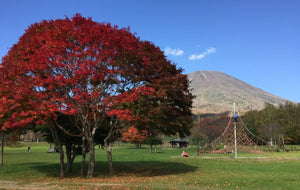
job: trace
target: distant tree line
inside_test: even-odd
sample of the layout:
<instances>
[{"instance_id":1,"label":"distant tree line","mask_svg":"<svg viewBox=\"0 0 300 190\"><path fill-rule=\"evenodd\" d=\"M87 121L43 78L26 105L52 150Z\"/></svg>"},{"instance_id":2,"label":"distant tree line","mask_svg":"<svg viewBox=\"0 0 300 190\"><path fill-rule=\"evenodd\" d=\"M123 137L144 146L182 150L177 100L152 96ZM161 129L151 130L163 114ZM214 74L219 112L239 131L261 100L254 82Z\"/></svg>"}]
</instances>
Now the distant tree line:
<instances>
[{"instance_id":1,"label":"distant tree line","mask_svg":"<svg viewBox=\"0 0 300 190\"><path fill-rule=\"evenodd\" d=\"M223 114L218 114L200 115L195 118L193 127L191 130L192 143L200 145L204 145L210 143L220 136L225 129L230 118L228 117L228 113L221 113Z\"/></svg>"},{"instance_id":2,"label":"distant tree line","mask_svg":"<svg viewBox=\"0 0 300 190\"><path fill-rule=\"evenodd\" d=\"M287 144L300 144L300 104L292 103L293 102L288 102L285 104L277 107L271 104L266 103L264 109L258 111L256 110L250 111L245 113L241 118L241 122L255 135L274 145L279 142L279 138L283 138L284 142ZM194 144L198 144L202 145L213 141L222 134L226 127L230 118L226 112L222 114L208 115L201 116L197 116L194 121L194 125L191 131L192 141Z\"/></svg>"},{"instance_id":3,"label":"distant tree line","mask_svg":"<svg viewBox=\"0 0 300 190\"><path fill-rule=\"evenodd\" d=\"M277 142L279 137L283 137L286 144L300 144L300 104L293 103L288 101L286 104L276 107L272 104L266 103L265 108L259 111L249 111L242 117L244 122L248 129L249 129L256 135L268 141L272 144Z\"/></svg>"}]
</instances>

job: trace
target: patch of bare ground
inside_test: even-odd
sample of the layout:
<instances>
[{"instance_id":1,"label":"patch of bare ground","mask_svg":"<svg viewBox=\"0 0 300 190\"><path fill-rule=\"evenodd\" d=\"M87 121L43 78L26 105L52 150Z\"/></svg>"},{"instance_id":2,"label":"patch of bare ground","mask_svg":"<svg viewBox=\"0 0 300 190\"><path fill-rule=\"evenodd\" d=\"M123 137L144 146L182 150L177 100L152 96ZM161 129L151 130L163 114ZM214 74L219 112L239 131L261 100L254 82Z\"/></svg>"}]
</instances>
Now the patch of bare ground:
<instances>
[{"instance_id":1,"label":"patch of bare ground","mask_svg":"<svg viewBox=\"0 0 300 190\"><path fill-rule=\"evenodd\" d=\"M55 189L55 186L50 184L44 183L21 183L13 181L5 180L0 180L0 189L19 189L17 190L26 189L35 189L44 190L51 189Z\"/></svg>"},{"instance_id":2,"label":"patch of bare ground","mask_svg":"<svg viewBox=\"0 0 300 190\"><path fill-rule=\"evenodd\" d=\"M106 189L110 187L122 186L121 184L101 183L89 183L89 181L77 183L70 183L72 182L66 183L57 182L47 183L42 182L24 183L20 182L5 180L0 180L0 189L3 190L50 190L59 189L63 190L76 189L84 188L84 187L92 185L94 187L99 187L94 189L102 189L102 188Z\"/></svg>"}]
</instances>

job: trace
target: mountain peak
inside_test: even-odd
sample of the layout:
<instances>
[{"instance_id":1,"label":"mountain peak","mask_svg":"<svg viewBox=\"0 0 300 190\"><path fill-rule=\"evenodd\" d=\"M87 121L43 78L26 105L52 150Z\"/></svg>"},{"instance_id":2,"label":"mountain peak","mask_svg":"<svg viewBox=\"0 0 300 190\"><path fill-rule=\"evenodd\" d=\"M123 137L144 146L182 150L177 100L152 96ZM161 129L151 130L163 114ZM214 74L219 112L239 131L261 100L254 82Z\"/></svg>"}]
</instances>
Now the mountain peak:
<instances>
[{"instance_id":1,"label":"mountain peak","mask_svg":"<svg viewBox=\"0 0 300 190\"><path fill-rule=\"evenodd\" d=\"M260 89L250 85L240 80L226 74L218 71L196 71L187 75L191 82L190 86L195 97L193 104L193 112L197 114L200 113L219 113L228 111L232 111L232 106L234 102L237 104L237 107L240 114L244 113L250 110L259 110L264 108L266 102L272 104L276 106L283 104L289 100L281 98L266 92Z\"/></svg>"}]
</instances>

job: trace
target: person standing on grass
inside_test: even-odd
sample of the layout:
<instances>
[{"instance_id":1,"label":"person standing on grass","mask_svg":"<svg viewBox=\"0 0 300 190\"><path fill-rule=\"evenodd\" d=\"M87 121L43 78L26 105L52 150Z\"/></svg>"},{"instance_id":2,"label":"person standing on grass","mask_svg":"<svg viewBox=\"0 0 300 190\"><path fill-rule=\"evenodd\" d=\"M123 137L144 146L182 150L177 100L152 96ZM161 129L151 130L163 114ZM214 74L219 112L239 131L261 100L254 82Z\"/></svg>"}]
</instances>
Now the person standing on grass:
<instances>
[{"instance_id":1,"label":"person standing on grass","mask_svg":"<svg viewBox=\"0 0 300 190\"><path fill-rule=\"evenodd\" d=\"M31 150L30 146L28 146L28 150L26 151L30 152L30 148Z\"/></svg>"}]
</instances>

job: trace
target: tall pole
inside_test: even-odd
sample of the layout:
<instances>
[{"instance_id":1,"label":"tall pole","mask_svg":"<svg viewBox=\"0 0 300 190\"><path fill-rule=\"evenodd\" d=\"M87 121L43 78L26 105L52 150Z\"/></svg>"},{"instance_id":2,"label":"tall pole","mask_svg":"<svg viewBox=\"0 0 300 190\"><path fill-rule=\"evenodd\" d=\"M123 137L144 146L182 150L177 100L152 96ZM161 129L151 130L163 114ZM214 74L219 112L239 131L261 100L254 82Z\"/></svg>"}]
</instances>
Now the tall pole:
<instances>
[{"instance_id":1,"label":"tall pole","mask_svg":"<svg viewBox=\"0 0 300 190\"><path fill-rule=\"evenodd\" d=\"M236 129L237 117L236 110L235 105L236 107L235 103L235 101L233 106L234 116L234 137L235 151L235 159L237 159L237 140Z\"/></svg>"}]
</instances>

